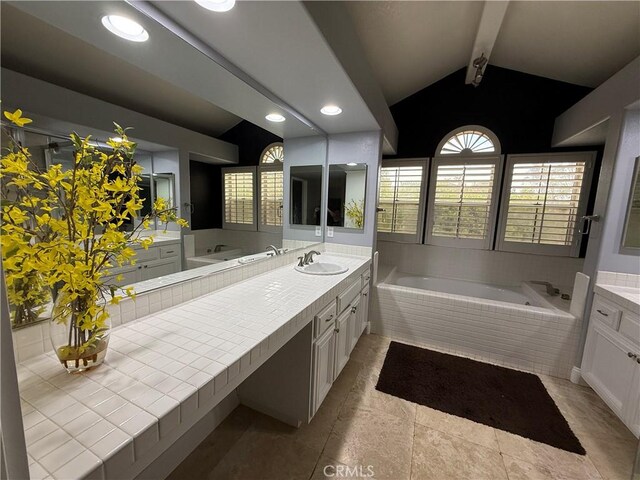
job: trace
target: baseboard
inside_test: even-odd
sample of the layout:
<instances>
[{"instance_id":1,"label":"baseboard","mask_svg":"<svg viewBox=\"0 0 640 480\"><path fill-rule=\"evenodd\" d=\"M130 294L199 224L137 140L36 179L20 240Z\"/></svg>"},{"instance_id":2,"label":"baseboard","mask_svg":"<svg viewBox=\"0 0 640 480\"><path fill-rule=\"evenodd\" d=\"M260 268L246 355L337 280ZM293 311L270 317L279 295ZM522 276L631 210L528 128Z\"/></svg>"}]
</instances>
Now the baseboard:
<instances>
[{"instance_id":1,"label":"baseboard","mask_svg":"<svg viewBox=\"0 0 640 480\"><path fill-rule=\"evenodd\" d=\"M577 384L583 386L588 386L588 385L583 379L581 373L581 369L578 367L574 366L571 370L570 377L570 381L575 384Z\"/></svg>"}]
</instances>

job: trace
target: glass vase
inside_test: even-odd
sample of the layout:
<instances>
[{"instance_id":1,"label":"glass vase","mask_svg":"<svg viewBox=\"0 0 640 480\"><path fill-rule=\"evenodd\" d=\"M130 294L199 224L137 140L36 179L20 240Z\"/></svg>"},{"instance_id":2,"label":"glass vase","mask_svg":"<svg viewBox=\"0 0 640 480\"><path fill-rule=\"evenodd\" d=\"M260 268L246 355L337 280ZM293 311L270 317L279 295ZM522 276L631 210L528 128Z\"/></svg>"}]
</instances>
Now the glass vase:
<instances>
[{"instance_id":1,"label":"glass vase","mask_svg":"<svg viewBox=\"0 0 640 480\"><path fill-rule=\"evenodd\" d=\"M95 299L90 296L78 296L72 297L69 293L60 292L54 304L50 324L50 336L52 345L58 359L69 373L79 372L101 365L106 355L111 327L111 322L105 310L101 308L90 308L91 304L95 306Z\"/></svg>"}]
</instances>

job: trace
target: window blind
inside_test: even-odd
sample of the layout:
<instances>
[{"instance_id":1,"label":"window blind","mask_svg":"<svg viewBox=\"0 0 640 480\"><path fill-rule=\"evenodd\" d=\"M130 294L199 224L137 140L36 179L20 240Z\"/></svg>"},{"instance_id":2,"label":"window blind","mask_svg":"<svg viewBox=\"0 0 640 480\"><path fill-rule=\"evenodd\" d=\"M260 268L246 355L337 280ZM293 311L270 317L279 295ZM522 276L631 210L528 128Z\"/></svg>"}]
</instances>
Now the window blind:
<instances>
[{"instance_id":1,"label":"window blind","mask_svg":"<svg viewBox=\"0 0 640 480\"><path fill-rule=\"evenodd\" d=\"M488 236L496 167L494 164L444 164L438 165L435 181L431 230L431 236L440 237L483 240Z\"/></svg>"},{"instance_id":2,"label":"window blind","mask_svg":"<svg viewBox=\"0 0 640 480\"><path fill-rule=\"evenodd\" d=\"M282 226L283 187L283 171L260 171L260 224L268 226Z\"/></svg>"},{"instance_id":3,"label":"window blind","mask_svg":"<svg viewBox=\"0 0 640 480\"><path fill-rule=\"evenodd\" d=\"M582 187L585 171L585 162L541 162L539 163L517 163L513 166L504 239L505 241L514 242L568 246L573 244Z\"/></svg>"},{"instance_id":4,"label":"window blind","mask_svg":"<svg viewBox=\"0 0 640 480\"><path fill-rule=\"evenodd\" d=\"M254 176L253 172L224 172L224 188L225 222L236 224L254 224Z\"/></svg>"},{"instance_id":5,"label":"window blind","mask_svg":"<svg viewBox=\"0 0 640 480\"><path fill-rule=\"evenodd\" d=\"M396 167L383 167L381 171L378 201L378 206L383 210L378 213L378 232L408 234L416 234L418 230L418 223L420 212L420 199L423 176L423 166L398 166Z\"/></svg>"}]
</instances>

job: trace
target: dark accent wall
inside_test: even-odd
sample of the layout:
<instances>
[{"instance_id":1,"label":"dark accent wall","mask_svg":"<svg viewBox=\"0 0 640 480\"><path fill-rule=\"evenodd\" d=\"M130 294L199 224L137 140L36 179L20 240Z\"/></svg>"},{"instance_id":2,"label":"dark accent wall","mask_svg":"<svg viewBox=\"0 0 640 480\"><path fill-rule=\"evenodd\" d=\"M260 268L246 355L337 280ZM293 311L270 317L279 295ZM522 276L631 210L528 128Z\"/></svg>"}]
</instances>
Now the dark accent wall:
<instances>
[{"instance_id":1,"label":"dark accent wall","mask_svg":"<svg viewBox=\"0 0 640 480\"><path fill-rule=\"evenodd\" d=\"M496 134L501 143L503 153L538 153L551 151L551 140L555 118L590 92L589 88L489 65L486 70L484 78L478 88L465 84L466 68L462 68L437 82L393 105L391 110L399 131L398 158L423 157L432 157L439 143L447 133L461 126L472 124L484 126Z\"/></svg>"},{"instance_id":2,"label":"dark accent wall","mask_svg":"<svg viewBox=\"0 0 640 480\"><path fill-rule=\"evenodd\" d=\"M237 165L214 165L196 161L190 161L190 183L191 201L194 206L194 210L191 219L191 229L195 230L215 228L222 228L222 210L223 206L222 193L222 179L221 168L228 166L257 166L260 160L260 156L265 148L272 143L283 142L281 138L247 121L244 120L220 136L219 139L237 145L239 152L239 161Z\"/></svg>"}]
</instances>

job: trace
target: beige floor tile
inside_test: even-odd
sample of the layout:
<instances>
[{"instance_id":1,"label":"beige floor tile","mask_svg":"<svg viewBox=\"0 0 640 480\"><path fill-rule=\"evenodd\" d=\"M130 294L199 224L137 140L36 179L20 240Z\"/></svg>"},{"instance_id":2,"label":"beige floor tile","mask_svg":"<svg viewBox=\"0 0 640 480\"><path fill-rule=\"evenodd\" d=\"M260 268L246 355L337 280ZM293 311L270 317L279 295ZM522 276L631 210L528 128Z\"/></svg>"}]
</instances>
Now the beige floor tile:
<instances>
[{"instance_id":1,"label":"beige floor tile","mask_svg":"<svg viewBox=\"0 0 640 480\"><path fill-rule=\"evenodd\" d=\"M239 406L202 442L198 446L170 475L166 480L201 479L206 478L211 470L218 464L227 453L234 449L239 440L251 426L256 414L253 410L243 406Z\"/></svg>"},{"instance_id":2,"label":"beige floor tile","mask_svg":"<svg viewBox=\"0 0 640 480\"><path fill-rule=\"evenodd\" d=\"M386 479L401 480L409 478L410 474L414 422L410 421L374 409L363 408L348 411L348 415L340 416L337 421L326 445L324 452L328 457L350 466L372 467L375 472L375 479Z\"/></svg>"},{"instance_id":3,"label":"beige floor tile","mask_svg":"<svg viewBox=\"0 0 640 480\"><path fill-rule=\"evenodd\" d=\"M374 467L353 466L347 465L330 458L330 457L323 455L318 462L310 480L321 480L330 479L332 480L348 478L354 479L355 478L375 480L376 479Z\"/></svg>"},{"instance_id":4,"label":"beige floor tile","mask_svg":"<svg viewBox=\"0 0 640 480\"><path fill-rule=\"evenodd\" d=\"M454 436L420 425L416 423L412 460L412 479L457 480L465 479L474 480L507 480L507 474L500 453L496 450L492 450Z\"/></svg>"},{"instance_id":5,"label":"beige floor tile","mask_svg":"<svg viewBox=\"0 0 640 480\"><path fill-rule=\"evenodd\" d=\"M590 459L586 456L576 454L506 432L496 429L495 431L501 452L509 456L528 463L534 465L537 471L544 472L553 477L587 480L592 479L601 479L600 475Z\"/></svg>"},{"instance_id":6,"label":"beige floor tile","mask_svg":"<svg viewBox=\"0 0 640 480\"><path fill-rule=\"evenodd\" d=\"M360 373L343 407L343 413L347 409L369 408L381 411L391 415L397 416L411 422L415 421L416 411L416 404L395 396L376 390L376 386L378 379L377 373L365 368Z\"/></svg>"},{"instance_id":7,"label":"beige floor tile","mask_svg":"<svg viewBox=\"0 0 640 480\"><path fill-rule=\"evenodd\" d=\"M182 477L186 478L206 478L210 480L279 480L283 479L298 480L308 480L312 474L319 456L320 452L292 439L281 435L250 428L209 474L207 477Z\"/></svg>"},{"instance_id":8,"label":"beige floor tile","mask_svg":"<svg viewBox=\"0 0 640 480\"><path fill-rule=\"evenodd\" d=\"M420 424L439 431L449 434L494 450L499 450L499 448L494 428L481 424L475 422L468 419L448 414L422 405L417 406L416 423Z\"/></svg>"},{"instance_id":9,"label":"beige floor tile","mask_svg":"<svg viewBox=\"0 0 640 480\"><path fill-rule=\"evenodd\" d=\"M638 442L635 438L632 440L624 440L614 437L602 437L582 436L581 441L589 457L602 476L607 480L627 480L631 478L632 468Z\"/></svg>"},{"instance_id":10,"label":"beige floor tile","mask_svg":"<svg viewBox=\"0 0 640 480\"><path fill-rule=\"evenodd\" d=\"M541 466L537 466L514 458L507 455L503 454L503 459L507 472L509 480L582 480L582 477L568 476L561 472L553 472L553 473Z\"/></svg>"}]
</instances>

